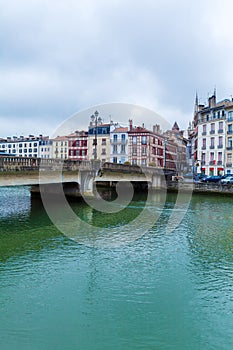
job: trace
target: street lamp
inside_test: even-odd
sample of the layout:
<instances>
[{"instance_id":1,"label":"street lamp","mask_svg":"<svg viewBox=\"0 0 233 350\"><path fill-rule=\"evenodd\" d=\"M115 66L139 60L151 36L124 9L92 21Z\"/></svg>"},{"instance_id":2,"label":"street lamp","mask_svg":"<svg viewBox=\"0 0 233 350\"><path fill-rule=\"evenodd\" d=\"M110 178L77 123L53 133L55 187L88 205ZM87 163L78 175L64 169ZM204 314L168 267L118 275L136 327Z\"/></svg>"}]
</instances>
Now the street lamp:
<instances>
[{"instance_id":1,"label":"street lamp","mask_svg":"<svg viewBox=\"0 0 233 350\"><path fill-rule=\"evenodd\" d=\"M97 157L97 121L99 114L100 113L96 110L94 114L95 120L95 136L93 144L95 147L94 154L94 158L96 161Z\"/></svg>"}]
</instances>

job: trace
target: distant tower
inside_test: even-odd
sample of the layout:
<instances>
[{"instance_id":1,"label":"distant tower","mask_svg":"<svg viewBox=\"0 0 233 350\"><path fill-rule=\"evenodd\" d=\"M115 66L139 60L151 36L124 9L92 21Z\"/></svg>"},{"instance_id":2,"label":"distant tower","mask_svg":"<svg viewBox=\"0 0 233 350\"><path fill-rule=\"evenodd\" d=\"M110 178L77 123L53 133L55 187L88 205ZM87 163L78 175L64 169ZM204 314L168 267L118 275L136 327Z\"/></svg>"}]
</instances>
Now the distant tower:
<instances>
[{"instance_id":1,"label":"distant tower","mask_svg":"<svg viewBox=\"0 0 233 350\"><path fill-rule=\"evenodd\" d=\"M196 91L195 103L194 112L195 113L199 112L198 111L198 106L199 102L198 99L198 95Z\"/></svg>"}]
</instances>

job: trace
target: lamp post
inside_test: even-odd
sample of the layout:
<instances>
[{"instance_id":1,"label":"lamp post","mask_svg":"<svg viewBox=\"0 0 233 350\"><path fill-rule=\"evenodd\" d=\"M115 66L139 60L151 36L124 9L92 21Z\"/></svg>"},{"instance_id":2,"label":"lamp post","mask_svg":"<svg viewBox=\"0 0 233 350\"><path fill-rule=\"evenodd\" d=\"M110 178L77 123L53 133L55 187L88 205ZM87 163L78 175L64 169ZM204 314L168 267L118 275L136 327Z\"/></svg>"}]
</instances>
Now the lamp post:
<instances>
[{"instance_id":1,"label":"lamp post","mask_svg":"<svg viewBox=\"0 0 233 350\"><path fill-rule=\"evenodd\" d=\"M96 161L97 157L97 119L99 115L99 112L97 111L96 110L94 114L95 120L95 134L94 143L93 143L95 147L94 154L94 158Z\"/></svg>"}]
</instances>

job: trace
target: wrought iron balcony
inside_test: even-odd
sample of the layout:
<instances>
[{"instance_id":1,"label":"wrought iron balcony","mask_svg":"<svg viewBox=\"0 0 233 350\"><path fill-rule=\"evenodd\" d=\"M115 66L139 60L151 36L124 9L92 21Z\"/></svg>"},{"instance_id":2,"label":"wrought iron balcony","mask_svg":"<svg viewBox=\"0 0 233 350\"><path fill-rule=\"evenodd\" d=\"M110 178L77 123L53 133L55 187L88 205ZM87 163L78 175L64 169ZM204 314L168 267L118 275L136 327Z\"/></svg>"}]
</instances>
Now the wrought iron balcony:
<instances>
[{"instance_id":1,"label":"wrought iron balcony","mask_svg":"<svg viewBox=\"0 0 233 350\"><path fill-rule=\"evenodd\" d=\"M206 146L202 146L202 150L206 150Z\"/></svg>"},{"instance_id":2,"label":"wrought iron balcony","mask_svg":"<svg viewBox=\"0 0 233 350\"><path fill-rule=\"evenodd\" d=\"M207 134L206 131L203 131L202 134L203 136Z\"/></svg>"},{"instance_id":3,"label":"wrought iron balcony","mask_svg":"<svg viewBox=\"0 0 233 350\"><path fill-rule=\"evenodd\" d=\"M218 165L222 165L222 161L218 161L217 164Z\"/></svg>"},{"instance_id":4,"label":"wrought iron balcony","mask_svg":"<svg viewBox=\"0 0 233 350\"><path fill-rule=\"evenodd\" d=\"M210 149L214 149L215 147L216 146L212 145L211 144Z\"/></svg>"},{"instance_id":5,"label":"wrought iron balcony","mask_svg":"<svg viewBox=\"0 0 233 350\"><path fill-rule=\"evenodd\" d=\"M224 130L223 129L219 129L218 132L219 133L223 133Z\"/></svg>"},{"instance_id":6,"label":"wrought iron balcony","mask_svg":"<svg viewBox=\"0 0 233 350\"><path fill-rule=\"evenodd\" d=\"M215 134L215 130L210 130L210 134Z\"/></svg>"},{"instance_id":7,"label":"wrought iron balcony","mask_svg":"<svg viewBox=\"0 0 233 350\"><path fill-rule=\"evenodd\" d=\"M217 146L218 148L219 149L223 148L223 145L219 145Z\"/></svg>"},{"instance_id":8,"label":"wrought iron balcony","mask_svg":"<svg viewBox=\"0 0 233 350\"><path fill-rule=\"evenodd\" d=\"M232 150L232 146L227 146L227 150Z\"/></svg>"},{"instance_id":9,"label":"wrought iron balcony","mask_svg":"<svg viewBox=\"0 0 233 350\"><path fill-rule=\"evenodd\" d=\"M215 165L216 161L215 163L215 160L211 161L209 161L209 165Z\"/></svg>"},{"instance_id":10,"label":"wrought iron balcony","mask_svg":"<svg viewBox=\"0 0 233 350\"><path fill-rule=\"evenodd\" d=\"M230 134L232 134L232 130L228 130L227 132L228 136Z\"/></svg>"},{"instance_id":11,"label":"wrought iron balcony","mask_svg":"<svg viewBox=\"0 0 233 350\"><path fill-rule=\"evenodd\" d=\"M232 167L232 163L226 163L226 167Z\"/></svg>"}]
</instances>

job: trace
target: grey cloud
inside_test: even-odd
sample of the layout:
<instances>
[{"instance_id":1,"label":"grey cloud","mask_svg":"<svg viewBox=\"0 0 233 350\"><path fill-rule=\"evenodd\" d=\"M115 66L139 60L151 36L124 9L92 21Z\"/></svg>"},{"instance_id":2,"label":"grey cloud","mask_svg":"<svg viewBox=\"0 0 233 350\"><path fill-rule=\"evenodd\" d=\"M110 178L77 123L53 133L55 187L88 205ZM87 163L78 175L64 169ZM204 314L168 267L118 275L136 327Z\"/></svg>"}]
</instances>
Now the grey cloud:
<instances>
[{"instance_id":1,"label":"grey cloud","mask_svg":"<svg viewBox=\"0 0 233 350\"><path fill-rule=\"evenodd\" d=\"M0 39L2 50L0 76L2 88L0 92L0 116L7 134L14 134L24 119L25 132L32 116L39 126L51 132L49 125L58 124L75 112L100 103L115 102L124 102L140 104L153 109L172 122L176 119L182 127L186 127L192 117L194 96L197 88L204 101L216 84L220 99L232 93L232 84L229 76L231 59L233 55L232 49L225 37L231 34L231 26L224 24L224 19L229 20L229 14L232 6L230 1L199 1L194 2L181 0L158 1L146 0L142 2L128 1L100 1L88 0L84 2L71 0L67 1L31 1L23 0L18 3L10 0L6 2L0 1L1 8L0 19ZM223 6L226 10L225 15L220 10ZM14 122L9 124L9 118Z\"/></svg>"}]
</instances>

